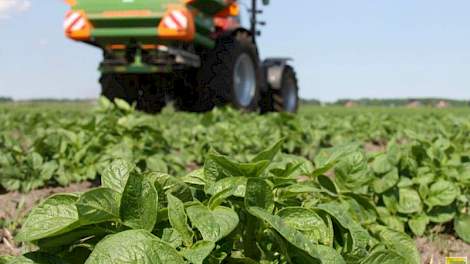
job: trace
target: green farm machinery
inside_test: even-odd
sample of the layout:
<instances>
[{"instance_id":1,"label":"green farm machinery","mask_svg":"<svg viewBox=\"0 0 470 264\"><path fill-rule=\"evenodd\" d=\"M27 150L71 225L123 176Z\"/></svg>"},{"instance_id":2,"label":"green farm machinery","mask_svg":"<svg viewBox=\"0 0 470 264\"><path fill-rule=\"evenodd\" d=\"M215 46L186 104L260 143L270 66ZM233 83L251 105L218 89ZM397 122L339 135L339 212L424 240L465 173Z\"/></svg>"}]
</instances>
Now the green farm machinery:
<instances>
[{"instance_id":1,"label":"green farm machinery","mask_svg":"<svg viewBox=\"0 0 470 264\"><path fill-rule=\"evenodd\" d=\"M256 39L259 34L257 26L265 23L258 21L257 16L261 13L256 0L251 0L250 6L246 6L250 15L250 28L244 28L240 22L240 12L241 4L234 0L66 0L71 8L66 15L64 23L65 35L71 39L89 44L102 49L104 58L100 64L102 95L112 100L119 98L136 105L137 109L156 114L169 102L173 101L176 109L184 111L199 112L210 111L213 107L228 104L245 111L277 112L296 112L299 104L297 79L293 67L289 65L289 58L275 58L260 60ZM264 5L269 4L269 0L263 0Z\"/></svg>"}]
</instances>

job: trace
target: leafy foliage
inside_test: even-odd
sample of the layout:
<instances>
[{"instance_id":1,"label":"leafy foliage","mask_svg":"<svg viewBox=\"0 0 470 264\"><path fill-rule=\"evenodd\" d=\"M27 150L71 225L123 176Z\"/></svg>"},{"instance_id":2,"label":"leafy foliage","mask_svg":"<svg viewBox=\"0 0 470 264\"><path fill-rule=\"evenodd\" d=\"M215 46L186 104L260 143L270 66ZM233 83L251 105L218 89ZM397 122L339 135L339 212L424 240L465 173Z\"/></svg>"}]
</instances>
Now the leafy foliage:
<instances>
[{"instance_id":1,"label":"leafy foliage","mask_svg":"<svg viewBox=\"0 0 470 264\"><path fill-rule=\"evenodd\" d=\"M434 111L426 109L414 110L387 109L370 112L360 109L340 110L331 108L300 112L297 116L278 114L261 116L237 112L230 109L218 109L203 115L167 112L155 117L136 112L122 100L114 104L102 98L94 111L47 109L36 110L0 108L0 189L27 191L45 186L64 185L80 181L101 179L101 187L79 194L54 195L36 207L30 214L17 238L39 245L40 253L30 253L29 258L50 258L49 262L79 259L83 263L93 254L108 254L114 242L102 247L103 253L94 253L99 244L114 235L136 237L136 244L147 243L176 254L185 261L192 263L247 263L264 261L268 263L394 263L398 262L417 263L416 249L404 234L422 236L446 226L469 244L470 154L468 111L458 110Z\"/></svg>"},{"instance_id":2,"label":"leafy foliage","mask_svg":"<svg viewBox=\"0 0 470 264\"><path fill-rule=\"evenodd\" d=\"M209 155L204 172L199 174L200 180L196 185L188 176L168 178L160 174L140 172L136 167L121 160L114 161L108 169L127 173L111 173L106 176L107 182L120 182L116 190L106 187L99 187L80 194L51 196L30 213L19 236L24 241L35 243L40 250L29 254L49 254L51 258L67 261L81 259L78 263L254 263L373 263L384 254L404 259L406 263L420 263L419 256L412 240L405 234L382 225L360 223L349 206L353 199L356 213L369 210L376 218L370 199L338 191L321 191L337 184L331 179L326 188L320 180L322 175L299 181L303 173L300 166L292 170L293 163L281 164L274 160L280 148L278 143L247 162L238 162L219 154ZM308 187L294 195L283 192L293 186ZM228 188L214 188L227 179L235 179ZM46 216L51 224L43 226L39 233L35 224L44 221ZM337 153L343 153L344 149L336 148ZM57 215L59 208L67 208ZM20 257L6 263L15 263ZM246 181L239 181L240 177L246 178ZM210 193L205 190L218 190ZM309 173L315 175L315 169Z\"/></svg>"}]
</instances>

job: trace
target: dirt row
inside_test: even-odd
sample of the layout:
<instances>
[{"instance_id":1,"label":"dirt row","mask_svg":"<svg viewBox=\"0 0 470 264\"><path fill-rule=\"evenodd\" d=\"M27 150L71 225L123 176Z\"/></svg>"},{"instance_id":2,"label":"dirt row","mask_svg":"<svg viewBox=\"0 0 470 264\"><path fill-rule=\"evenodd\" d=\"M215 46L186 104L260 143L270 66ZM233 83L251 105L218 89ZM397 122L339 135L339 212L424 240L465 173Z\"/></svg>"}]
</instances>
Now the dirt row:
<instances>
[{"instance_id":1,"label":"dirt row","mask_svg":"<svg viewBox=\"0 0 470 264\"><path fill-rule=\"evenodd\" d=\"M14 242L13 234L20 226L21 221L34 206L44 199L53 194L60 193L80 192L92 188L95 184L91 182L82 182L84 183L73 184L67 187L50 187L34 190L26 194L18 192L5 192L0 194L0 227L2 227L0 230L0 256L5 255L18 255L22 253L18 243Z\"/></svg>"}]
</instances>

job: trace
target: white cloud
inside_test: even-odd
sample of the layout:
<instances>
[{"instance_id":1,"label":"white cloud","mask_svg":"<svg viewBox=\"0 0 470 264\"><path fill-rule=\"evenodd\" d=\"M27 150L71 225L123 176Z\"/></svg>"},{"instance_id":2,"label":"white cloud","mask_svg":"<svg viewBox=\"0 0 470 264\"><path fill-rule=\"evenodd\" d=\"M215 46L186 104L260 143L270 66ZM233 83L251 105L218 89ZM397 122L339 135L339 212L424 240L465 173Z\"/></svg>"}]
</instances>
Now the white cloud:
<instances>
[{"instance_id":1,"label":"white cloud","mask_svg":"<svg viewBox=\"0 0 470 264\"><path fill-rule=\"evenodd\" d=\"M31 7L31 1L29 0L0 0L0 19L3 18L9 18L12 14L21 12L25 12L29 10Z\"/></svg>"}]
</instances>

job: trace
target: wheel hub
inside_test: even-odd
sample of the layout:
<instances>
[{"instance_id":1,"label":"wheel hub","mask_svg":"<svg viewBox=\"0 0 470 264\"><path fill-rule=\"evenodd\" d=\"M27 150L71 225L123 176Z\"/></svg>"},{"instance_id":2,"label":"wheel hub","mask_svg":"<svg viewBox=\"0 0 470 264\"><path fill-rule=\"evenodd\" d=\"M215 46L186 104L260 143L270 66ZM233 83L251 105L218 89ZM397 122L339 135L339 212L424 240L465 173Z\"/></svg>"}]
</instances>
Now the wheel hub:
<instances>
[{"instance_id":1,"label":"wheel hub","mask_svg":"<svg viewBox=\"0 0 470 264\"><path fill-rule=\"evenodd\" d=\"M245 107L249 107L255 97L256 93L256 73L255 66L251 57L247 54L243 54L238 57L234 67L234 91L237 102L240 106Z\"/></svg>"}]
</instances>

